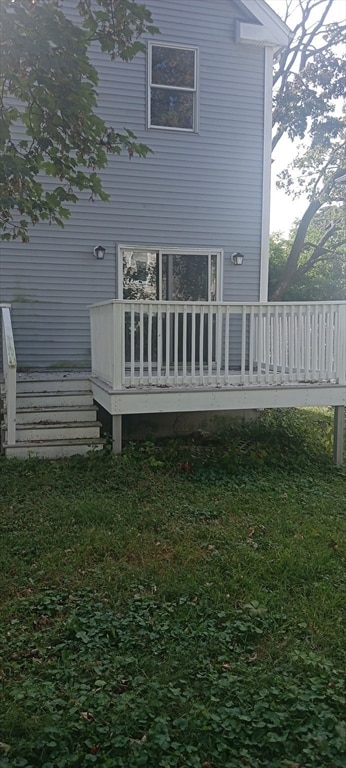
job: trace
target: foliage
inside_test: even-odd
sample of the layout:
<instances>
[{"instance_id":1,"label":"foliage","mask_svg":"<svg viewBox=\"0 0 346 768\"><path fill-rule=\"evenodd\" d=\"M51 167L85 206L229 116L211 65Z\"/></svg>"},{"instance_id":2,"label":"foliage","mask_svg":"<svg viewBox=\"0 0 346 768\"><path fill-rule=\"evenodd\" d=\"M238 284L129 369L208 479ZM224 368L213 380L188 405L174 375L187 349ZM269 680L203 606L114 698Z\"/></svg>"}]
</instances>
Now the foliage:
<instances>
[{"instance_id":1,"label":"foliage","mask_svg":"<svg viewBox=\"0 0 346 768\"><path fill-rule=\"evenodd\" d=\"M346 283L346 267L344 237L344 210L335 206L316 215L308 230L304 249L300 256L291 286L282 295L282 301L317 301L344 300ZM273 233L270 242L269 283L269 294L271 295L275 286L280 280L293 244L298 223L291 230L290 236L286 238L279 232ZM327 235L331 235L322 246L318 245Z\"/></svg>"},{"instance_id":2,"label":"foliage","mask_svg":"<svg viewBox=\"0 0 346 768\"><path fill-rule=\"evenodd\" d=\"M336 112L336 100L343 97L345 88L344 50L345 23L330 22L330 12L333 8L334 0L291 0L273 0L272 5L292 31L290 44L276 52L274 63L273 150L285 134L292 140L303 139L308 135L311 142L319 141L321 130L328 135L338 135L340 122Z\"/></svg>"},{"instance_id":3,"label":"foliage","mask_svg":"<svg viewBox=\"0 0 346 768\"><path fill-rule=\"evenodd\" d=\"M225 437L195 436L193 441L131 446L119 457L98 454L53 462L0 460L1 501L0 612L4 632L2 639L0 768L64 768L93 765L103 768L184 768L238 768L240 764L254 768L341 768L345 763L344 613L345 587L344 493L346 472L332 467L324 440L330 426L329 412L264 414L262 421L232 428Z\"/></svg>"},{"instance_id":4,"label":"foliage","mask_svg":"<svg viewBox=\"0 0 346 768\"><path fill-rule=\"evenodd\" d=\"M295 232L285 264L275 284L271 286L270 299L280 301L295 283L301 281L303 261L305 271L315 270L316 262L334 256L333 249L336 234L339 243L345 242L344 223L344 214L338 216L330 230L322 233L320 238L313 241L315 248L311 253L311 260L305 258L311 245L310 240L311 228L318 232L318 224L314 219L321 214L326 215L344 200L343 187L337 180L344 175L345 141L344 121L338 107L345 88L344 47L345 24L330 22L329 14L333 6L333 0L307 0L303 3L298 0L286 0L275 8L292 27L292 38L289 46L277 53L274 66L273 151L285 135L293 141L304 140L291 167L286 168L280 176L278 186L293 196L304 195L308 200L308 205Z\"/></svg>"},{"instance_id":5,"label":"foliage","mask_svg":"<svg viewBox=\"0 0 346 768\"><path fill-rule=\"evenodd\" d=\"M35 767L86 765L132 768L140 766L232 766L245 765L279 768L296 764L303 758L305 767L341 768L345 755L342 710L345 703L343 681L334 665L314 652L295 650L285 664L278 664L273 672L265 671L261 663L256 663L258 649L272 631L285 632L286 616L269 612L255 602L237 609L213 610L203 598L195 600L184 595L176 600L165 600L143 585L134 589L126 604L111 606L91 591L70 596L64 591L46 591L37 599L22 599L11 627L8 649L15 658L5 666L5 680L9 672L31 677L27 684L14 684L8 703L11 715L16 717L18 736L12 759L11 750L1 765ZM26 633L19 624L22 617L35 628L31 639L38 647L26 647Z\"/></svg>"},{"instance_id":6,"label":"foliage","mask_svg":"<svg viewBox=\"0 0 346 768\"><path fill-rule=\"evenodd\" d=\"M98 75L89 53L91 45L100 47L104 54L128 60L144 47L139 38L145 32L155 33L149 10L131 0L79 0L77 18L69 17L69 9L55 0L3 0L0 19L1 50L0 101L0 147L2 158L0 177L0 217L3 239L20 238L27 241L29 225L44 220L62 225L70 212L70 205L76 202L80 193L86 192L91 198L98 196L103 200L107 199L98 173L107 163L108 156L126 150L131 158L134 154L145 156L149 149L137 141L132 131L126 129L121 133L113 126L107 125L97 112L97 95ZM54 180L47 184L47 176Z\"/></svg>"}]
</instances>

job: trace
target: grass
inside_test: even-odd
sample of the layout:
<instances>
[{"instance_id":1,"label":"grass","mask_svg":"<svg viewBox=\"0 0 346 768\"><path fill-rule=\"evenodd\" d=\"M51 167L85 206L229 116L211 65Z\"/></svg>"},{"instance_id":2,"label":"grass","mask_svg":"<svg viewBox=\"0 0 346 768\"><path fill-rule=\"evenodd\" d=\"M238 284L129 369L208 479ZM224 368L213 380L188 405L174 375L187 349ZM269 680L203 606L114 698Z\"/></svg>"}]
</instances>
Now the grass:
<instances>
[{"instance_id":1,"label":"grass","mask_svg":"<svg viewBox=\"0 0 346 768\"><path fill-rule=\"evenodd\" d=\"M233 429L218 440L202 434L196 441L129 446L117 459L108 453L54 462L0 460L1 596L1 649L0 768L68 768L72 766L110 768L342 768L346 760L345 655L345 470L332 467L330 456L331 417L328 412L286 412L279 415L266 414L257 422Z\"/></svg>"}]
</instances>

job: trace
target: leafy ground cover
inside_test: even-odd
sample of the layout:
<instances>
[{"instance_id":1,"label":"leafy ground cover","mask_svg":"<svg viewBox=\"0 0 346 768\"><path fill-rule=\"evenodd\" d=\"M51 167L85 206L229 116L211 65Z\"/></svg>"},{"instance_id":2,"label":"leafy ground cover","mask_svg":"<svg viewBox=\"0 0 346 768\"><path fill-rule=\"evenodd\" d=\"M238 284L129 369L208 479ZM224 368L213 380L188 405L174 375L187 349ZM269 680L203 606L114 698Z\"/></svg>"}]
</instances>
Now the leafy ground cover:
<instances>
[{"instance_id":1,"label":"leafy ground cover","mask_svg":"<svg viewBox=\"0 0 346 768\"><path fill-rule=\"evenodd\" d=\"M330 457L330 413L291 412L264 416L257 422L231 429L221 439L198 434L193 441L129 446L120 458L107 453L53 462L0 460L1 657L0 768L67 768L71 766L112 768L342 768L346 763L345 652L345 470L333 468Z\"/></svg>"}]
</instances>

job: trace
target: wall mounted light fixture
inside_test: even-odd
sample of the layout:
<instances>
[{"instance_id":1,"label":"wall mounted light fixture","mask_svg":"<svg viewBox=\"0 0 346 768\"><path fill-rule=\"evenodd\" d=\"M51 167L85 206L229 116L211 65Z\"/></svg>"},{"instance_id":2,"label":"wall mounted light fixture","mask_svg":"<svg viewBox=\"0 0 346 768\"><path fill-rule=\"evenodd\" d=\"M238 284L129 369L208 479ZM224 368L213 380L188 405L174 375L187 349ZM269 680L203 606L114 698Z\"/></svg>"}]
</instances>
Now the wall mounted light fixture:
<instances>
[{"instance_id":1,"label":"wall mounted light fixture","mask_svg":"<svg viewBox=\"0 0 346 768\"><path fill-rule=\"evenodd\" d=\"M106 250L102 245L99 245L94 247L93 252L95 257L100 260L103 259L104 259L104 257Z\"/></svg>"},{"instance_id":2,"label":"wall mounted light fixture","mask_svg":"<svg viewBox=\"0 0 346 768\"><path fill-rule=\"evenodd\" d=\"M234 264L237 265L242 265L244 257L245 256L241 253L238 252L234 253L233 253L231 258L232 258Z\"/></svg>"}]
</instances>

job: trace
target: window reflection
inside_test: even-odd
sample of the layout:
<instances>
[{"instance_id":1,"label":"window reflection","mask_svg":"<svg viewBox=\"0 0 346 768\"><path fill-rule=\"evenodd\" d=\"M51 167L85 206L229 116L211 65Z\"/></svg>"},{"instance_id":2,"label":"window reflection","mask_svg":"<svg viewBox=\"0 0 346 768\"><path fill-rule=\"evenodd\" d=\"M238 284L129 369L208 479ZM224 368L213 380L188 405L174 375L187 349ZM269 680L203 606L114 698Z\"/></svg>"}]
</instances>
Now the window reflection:
<instances>
[{"instance_id":1,"label":"window reflection","mask_svg":"<svg viewBox=\"0 0 346 768\"><path fill-rule=\"evenodd\" d=\"M161 89L152 87L151 92L151 124L154 126L159 126L193 130L193 111L194 94L189 92Z\"/></svg>"},{"instance_id":2,"label":"window reflection","mask_svg":"<svg viewBox=\"0 0 346 768\"><path fill-rule=\"evenodd\" d=\"M131 251L123 251L123 295L124 299L144 300L156 300L158 297L158 274L157 276L158 254L155 252L150 252L143 250L136 249Z\"/></svg>"},{"instance_id":3,"label":"window reflection","mask_svg":"<svg viewBox=\"0 0 346 768\"><path fill-rule=\"evenodd\" d=\"M150 72L150 92L149 96L150 108L150 117L149 122L150 126L157 127L175 128L192 131L195 129L196 105L196 50L161 45L150 45L151 57L149 62Z\"/></svg>"},{"instance_id":4,"label":"window reflection","mask_svg":"<svg viewBox=\"0 0 346 768\"><path fill-rule=\"evenodd\" d=\"M122 251L123 265L123 299L136 300L201 301L217 301L217 254L177 254L136 248Z\"/></svg>"},{"instance_id":5,"label":"window reflection","mask_svg":"<svg viewBox=\"0 0 346 768\"><path fill-rule=\"evenodd\" d=\"M162 271L163 279L165 276L166 292L167 298L174 301L208 301L208 255L181 255L171 254L167 255L163 254Z\"/></svg>"},{"instance_id":6,"label":"window reflection","mask_svg":"<svg viewBox=\"0 0 346 768\"><path fill-rule=\"evenodd\" d=\"M152 48L152 84L157 85L163 85L182 88L195 88L195 51L193 50L154 45Z\"/></svg>"}]
</instances>

